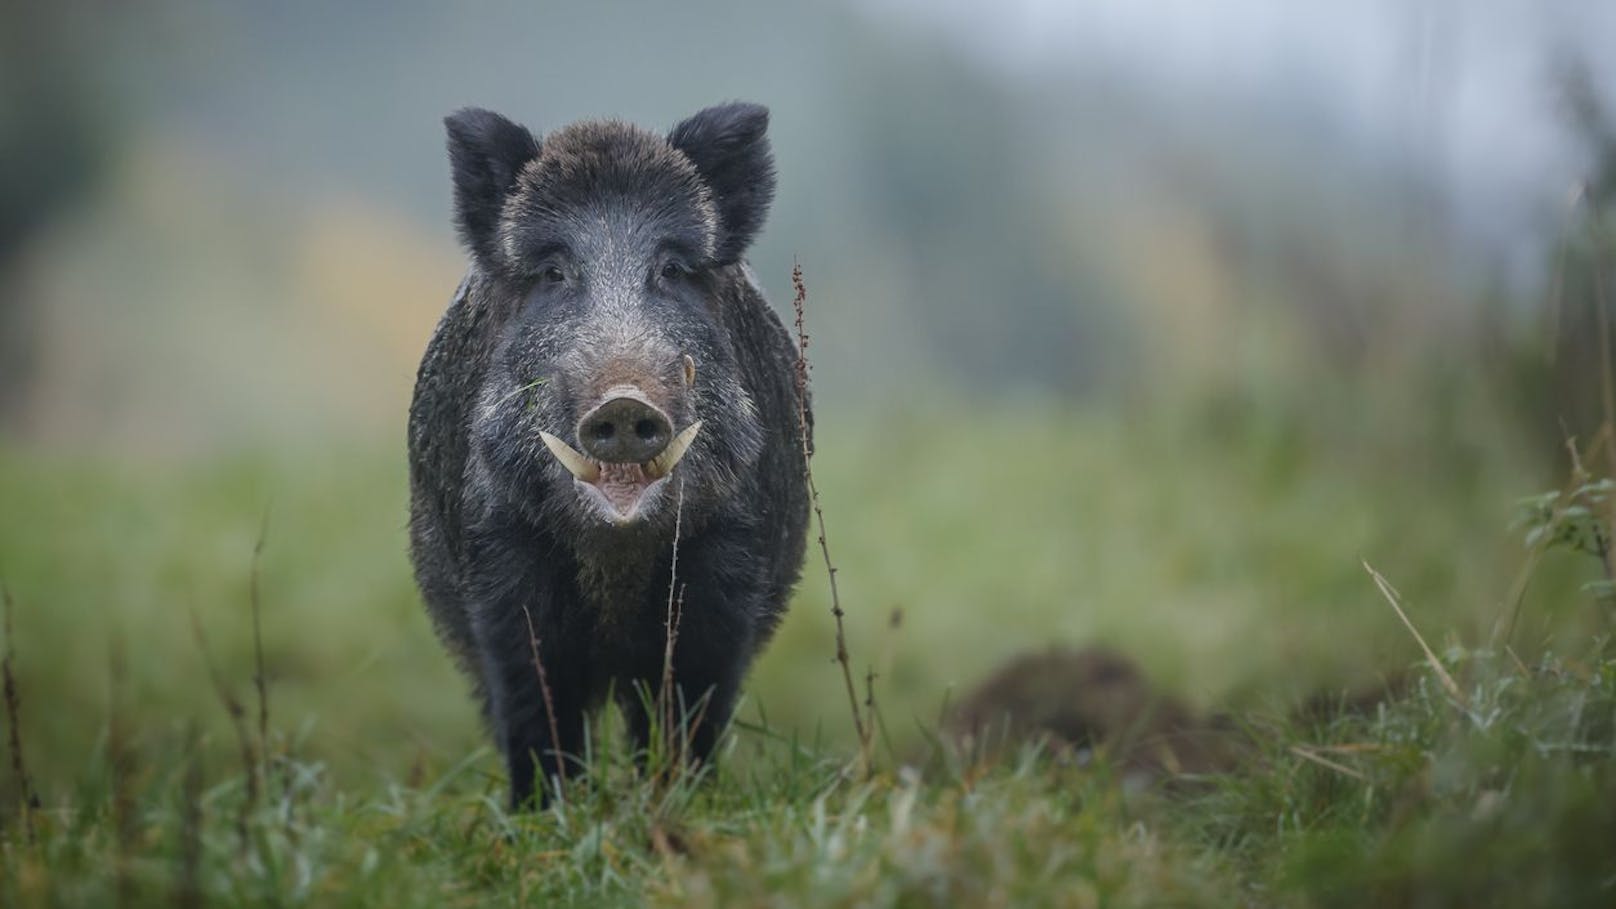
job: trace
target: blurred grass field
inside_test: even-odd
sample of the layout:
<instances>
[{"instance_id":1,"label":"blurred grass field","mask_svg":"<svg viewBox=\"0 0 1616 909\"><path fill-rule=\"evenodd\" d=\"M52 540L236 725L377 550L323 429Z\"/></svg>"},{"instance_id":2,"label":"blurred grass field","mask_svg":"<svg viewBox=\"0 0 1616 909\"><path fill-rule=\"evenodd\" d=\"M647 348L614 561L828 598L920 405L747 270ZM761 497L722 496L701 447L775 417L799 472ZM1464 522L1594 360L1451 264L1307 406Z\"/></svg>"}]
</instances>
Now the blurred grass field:
<instances>
[{"instance_id":1,"label":"blurred grass field","mask_svg":"<svg viewBox=\"0 0 1616 909\"><path fill-rule=\"evenodd\" d=\"M1139 660L1152 677L1201 708L1281 709L1312 692L1366 683L1417 658L1414 646L1360 566L1366 559L1400 586L1415 619L1435 640L1483 638L1499 614L1525 553L1507 525L1517 494L1548 487L1528 453L1417 428L1400 441L1342 418L1293 422L1212 406L1154 421L1028 399L1010 406L963 403L856 417L823 416L817 465L857 673L876 672L876 694L892 736L909 748L951 697L1013 653L1054 643L1109 645ZM172 729L194 719L227 746L225 716L210 685L191 617L204 629L212 658L244 695L253 669L249 595L256 543L264 535L259 577L266 670L274 720L347 782L450 765L482 742L474 705L422 613L405 554L406 485L401 451L360 445L345 449L226 455L199 462L80 457L10 451L0 455L0 570L15 599L14 634L29 753L46 788L69 785L105 731L113 641L129 653L123 703L141 729ZM852 740L834 654L823 566L813 548L789 620L755 665L742 715L836 745ZM1527 653L1591 628L1595 610L1567 605L1585 570L1553 561L1537 573L1515 644Z\"/></svg>"},{"instance_id":2,"label":"blurred grass field","mask_svg":"<svg viewBox=\"0 0 1616 909\"><path fill-rule=\"evenodd\" d=\"M1579 585L1599 577L1596 560L1554 550L1532 571L1510 650L1482 650L1526 562L1514 493L1551 486L1532 454L1449 434L1457 419L1411 423L1403 436L1223 401L1144 418L1029 399L999 408L963 404L821 420L818 464L856 671L872 670L886 732L871 776L861 776L833 649L822 566L812 549L792 615L758 663L716 782L637 776L610 727L594 753L594 778L539 815L506 815L498 762L478 728L475 708L421 613L404 552L405 477L399 452L374 447L224 455L199 462L61 458L13 449L0 456L0 568L13 595L13 657L34 806L22 810L11 772L0 898L17 906L128 904L325 905L1477 905L1600 905L1609 890L1610 797L1616 797L1616 663L1598 656L1610 617ZM1135 790L1116 781L1104 756L1077 768L1031 749L996 764L942 763L927 745L945 701L1012 652L1098 641L1137 658L1153 678L1199 707L1231 710L1256 744L1242 767L1184 790ZM270 722L267 755L246 766L205 660L215 664L256 744L251 607L255 547L262 541L258 577ZM1411 686L1369 714L1309 721L1290 717L1302 696L1365 684L1401 672ZM1395 581L1411 617L1465 688L1451 697L1361 566L1365 559ZM1473 414L1462 424L1480 436L1505 439Z\"/></svg>"}]
</instances>

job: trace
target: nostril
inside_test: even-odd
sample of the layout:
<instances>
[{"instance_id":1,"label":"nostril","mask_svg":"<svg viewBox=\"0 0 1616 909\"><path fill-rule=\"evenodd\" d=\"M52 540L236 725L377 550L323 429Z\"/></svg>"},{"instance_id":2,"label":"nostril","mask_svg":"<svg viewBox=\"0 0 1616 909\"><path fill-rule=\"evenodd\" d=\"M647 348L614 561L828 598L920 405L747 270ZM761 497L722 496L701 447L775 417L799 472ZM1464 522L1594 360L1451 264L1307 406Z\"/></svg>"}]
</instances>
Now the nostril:
<instances>
[{"instance_id":1,"label":"nostril","mask_svg":"<svg viewBox=\"0 0 1616 909\"><path fill-rule=\"evenodd\" d=\"M670 423L660 410L642 398L625 396L612 397L587 413L577 427L579 441L584 452L595 460L608 463L644 462L653 458L666 447L672 434Z\"/></svg>"}]
</instances>

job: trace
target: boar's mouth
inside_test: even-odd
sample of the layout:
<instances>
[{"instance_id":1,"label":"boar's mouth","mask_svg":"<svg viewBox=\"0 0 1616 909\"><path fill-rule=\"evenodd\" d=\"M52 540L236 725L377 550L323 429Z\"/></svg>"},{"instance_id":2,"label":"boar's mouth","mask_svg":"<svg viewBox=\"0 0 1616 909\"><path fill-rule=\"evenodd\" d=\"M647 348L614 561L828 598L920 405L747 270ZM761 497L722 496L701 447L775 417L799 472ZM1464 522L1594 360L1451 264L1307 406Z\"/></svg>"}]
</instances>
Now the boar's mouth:
<instances>
[{"instance_id":1,"label":"boar's mouth","mask_svg":"<svg viewBox=\"0 0 1616 909\"><path fill-rule=\"evenodd\" d=\"M541 430L538 434L545 446L574 478L575 482L596 502L614 523L626 523L640 517L641 507L649 498L651 492L663 485L674 468L684 457L701 429L703 422L697 421L676 435L662 452L652 459L642 463L614 463L597 461L588 457L554 435Z\"/></svg>"}]
</instances>

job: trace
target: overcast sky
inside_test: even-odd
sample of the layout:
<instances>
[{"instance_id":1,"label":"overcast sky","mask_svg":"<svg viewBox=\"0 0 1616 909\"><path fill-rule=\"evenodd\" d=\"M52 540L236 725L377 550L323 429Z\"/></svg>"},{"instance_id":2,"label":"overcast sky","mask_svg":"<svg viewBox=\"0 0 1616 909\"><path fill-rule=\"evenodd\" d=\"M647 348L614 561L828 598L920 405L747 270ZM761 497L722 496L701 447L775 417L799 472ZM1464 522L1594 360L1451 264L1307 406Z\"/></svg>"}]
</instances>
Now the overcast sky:
<instances>
[{"instance_id":1,"label":"overcast sky","mask_svg":"<svg viewBox=\"0 0 1616 909\"><path fill-rule=\"evenodd\" d=\"M1580 176L1581 164L1566 131L1552 82L1556 61L1580 55L1608 99L1616 100L1616 2L1597 0L1079 0L1000 0L988 14L983 4L952 0L863 0L877 14L936 29L996 69L1027 79L1074 77L1107 69L1163 97L1218 104L1303 106L1392 160L1406 162L1425 174L1446 198L1462 232L1493 243L1540 233L1543 218L1554 218Z\"/></svg>"}]
</instances>

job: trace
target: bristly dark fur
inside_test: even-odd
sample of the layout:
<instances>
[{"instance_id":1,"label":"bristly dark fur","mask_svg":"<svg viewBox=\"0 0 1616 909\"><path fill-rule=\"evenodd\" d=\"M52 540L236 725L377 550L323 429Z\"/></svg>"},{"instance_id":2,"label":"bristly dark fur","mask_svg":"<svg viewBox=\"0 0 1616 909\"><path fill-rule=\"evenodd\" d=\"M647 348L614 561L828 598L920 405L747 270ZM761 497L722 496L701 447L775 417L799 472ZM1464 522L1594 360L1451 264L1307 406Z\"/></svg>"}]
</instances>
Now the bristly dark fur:
<instances>
[{"instance_id":1,"label":"bristly dark fur","mask_svg":"<svg viewBox=\"0 0 1616 909\"><path fill-rule=\"evenodd\" d=\"M763 107L730 105L701 112L665 137L608 120L569 126L542 139L491 112L463 111L447 120L459 227L473 262L423 357L410 414L411 550L419 585L438 631L475 684L511 775L513 805L529 804L538 782L559 774L561 756L581 754L586 716L612 689L618 693L637 745L646 746L650 722L635 688L657 695L663 676L666 607L676 502L682 501L677 581L685 599L672 668L674 703L706 704L693 735L692 757L707 759L732 710L744 674L777 625L797 579L806 541L807 495L801 469L793 343L739 259L766 216L774 182ZM578 446L577 421L600 396L628 381L679 426L704 423L696 442L636 522L607 524L537 437L541 429ZM558 741L551 734L527 626L531 614L555 712ZM687 355L698 366L691 384L682 363Z\"/></svg>"}]
</instances>

